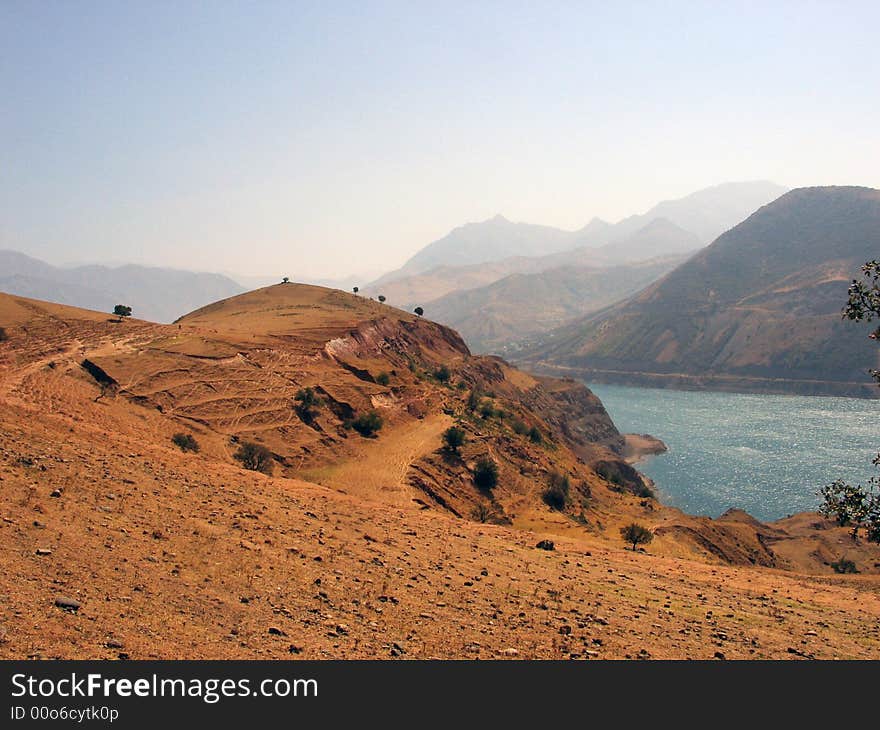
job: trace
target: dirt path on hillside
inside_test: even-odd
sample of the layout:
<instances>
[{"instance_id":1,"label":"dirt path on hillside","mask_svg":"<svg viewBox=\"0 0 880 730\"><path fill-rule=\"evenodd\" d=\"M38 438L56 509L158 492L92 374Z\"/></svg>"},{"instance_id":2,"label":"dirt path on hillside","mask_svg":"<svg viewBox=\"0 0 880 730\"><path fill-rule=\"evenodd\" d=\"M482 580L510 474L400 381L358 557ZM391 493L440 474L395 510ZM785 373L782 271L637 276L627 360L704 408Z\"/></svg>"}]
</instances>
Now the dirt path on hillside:
<instances>
[{"instance_id":1,"label":"dirt path on hillside","mask_svg":"<svg viewBox=\"0 0 880 730\"><path fill-rule=\"evenodd\" d=\"M442 446L441 435L453 422L449 416L438 414L427 418L417 423L380 431L377 439L360 439L358 454L335 465L304 472L303 477L315 482L361 498L391 504L399 507L412 506L416 491L407 483L406 478L410 465L415 461Z\"/></svg>"}]
</instances>

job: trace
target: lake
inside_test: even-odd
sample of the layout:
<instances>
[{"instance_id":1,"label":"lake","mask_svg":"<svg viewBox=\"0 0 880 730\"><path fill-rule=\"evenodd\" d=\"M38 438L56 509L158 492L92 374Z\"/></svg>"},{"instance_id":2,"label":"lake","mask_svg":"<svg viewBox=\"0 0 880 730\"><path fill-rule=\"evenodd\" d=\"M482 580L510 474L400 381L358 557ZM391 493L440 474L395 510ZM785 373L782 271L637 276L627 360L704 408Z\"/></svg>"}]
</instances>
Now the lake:
<instances>
[{"instance_id":1,"label":"lake","mask_svg":"<svg viewBox=\"0 0 880 730\"><path fill-rule=\"evenodd\" d=\"M648 433L665 441L670 452L641 462L637 468L655 481L658 496L663 502L693 514L716 516L736 506L763 520L774 520L799 511L815 509L820 500L815 493L824 485L838 478L861 483L880 471L870 463L880 449L880 401L846 398L763 395L679 391L596 384L587 384L602 400L620 432Z\"/></svg>"}]
</instances>

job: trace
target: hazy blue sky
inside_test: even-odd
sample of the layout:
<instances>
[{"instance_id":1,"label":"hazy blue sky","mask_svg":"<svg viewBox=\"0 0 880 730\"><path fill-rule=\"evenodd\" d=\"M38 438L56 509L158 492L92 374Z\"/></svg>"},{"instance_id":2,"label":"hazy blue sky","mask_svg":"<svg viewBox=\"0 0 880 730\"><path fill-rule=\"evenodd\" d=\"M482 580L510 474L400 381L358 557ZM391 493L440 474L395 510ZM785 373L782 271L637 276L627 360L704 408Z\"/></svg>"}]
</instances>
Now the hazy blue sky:
<instances>
[{"instance_id":1,"label":"hazy blue sky","mask_svg":"<svg viewBox=\"0 0 880 730\"><path fill-rule=\"evenodd\" d=\"M417 249L465 221L485 219L499 212L510 218L576 229L596 215L612 220L727 179L770 179L789 186L842 183L880 187L880 2L833 2L477 2L325 3L47 2L0 0L0 248L14 248L55 262L110 259L252 274L337 275L394 268Z\"/></svg>"}]
</instances>

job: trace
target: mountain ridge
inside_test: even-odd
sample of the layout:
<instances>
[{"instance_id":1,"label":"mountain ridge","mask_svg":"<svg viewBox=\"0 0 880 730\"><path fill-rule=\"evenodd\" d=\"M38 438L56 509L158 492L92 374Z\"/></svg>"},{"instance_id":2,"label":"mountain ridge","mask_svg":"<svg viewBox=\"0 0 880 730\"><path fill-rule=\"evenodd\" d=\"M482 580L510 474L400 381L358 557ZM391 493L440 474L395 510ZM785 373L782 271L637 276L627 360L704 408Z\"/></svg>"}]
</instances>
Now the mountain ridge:
<instances>
[{"instance_id":1,"label":"mountain ridge","mask_svg":"<svg viewBox=\"0 0 880 730\"><path fill-rule=\"evenodd\" d=\"M532 223L513 223L500 214L484 221L465 224L454 229L443 237L427 245L407 260L401 268L383 275L367 286L374 288L408 275L420 274L441 265L468 265L493 262L513 257L549 255L581 247L599 247L631 235L657 218L664 218L694 235L704 244L711 242L716 236L742 220L760 205L778 197L787 189L766 180L724 183L700 190L678 199L662 201L643 214L632 215L613 224L595 217L583 227L572 231Z\"/></svg>"},{"instance_id":2,"label":"mountain ridge","mask_svg":"<svg viewBox=\"0 0 880 730\"><path fill-rule=\"evenodd\" d=\"M861 264L875 256L880 244L880 190L849 186L799 188L764 206L672 272L622 304L588 316L549 335L524 353L521 360L548 371L602 378L617 382L703 386L712 379L723 387L762 388L791 388L798 392L877 396L865 381L864 373L878 357L858 327L840 320L848 282L857 275Z\"/></svg>"},{"instance_id":3,"label":"mountain ridge","mask_svg":"<svg viewBox=\"0 0 880 730\"><path fill-rule=\"evenodd\" d=\"M223 275L161 267L150 267L133 264L123 264L111 267L93 264L70 267L57 267L17 251L0 249L0 290L8 293L90 309L109 311L117 304L132 306L135 314L143 318L160 322L170 322L190 310L224 296L229 296L246 291L238 283Z\"/></svg>"}]
</instances>

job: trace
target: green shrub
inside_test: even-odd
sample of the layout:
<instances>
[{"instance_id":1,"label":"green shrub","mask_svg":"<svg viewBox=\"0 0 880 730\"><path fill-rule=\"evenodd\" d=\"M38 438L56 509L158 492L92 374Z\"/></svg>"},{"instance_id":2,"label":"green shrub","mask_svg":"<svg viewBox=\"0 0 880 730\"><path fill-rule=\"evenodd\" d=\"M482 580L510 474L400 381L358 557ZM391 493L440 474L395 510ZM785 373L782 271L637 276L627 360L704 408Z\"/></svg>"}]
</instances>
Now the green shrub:
<instances>
[{"instance_id":1,"label":"green shrub","mask_svg":"<svg viewBox=\"0 0 880 730\"><path fill-rule=\"evenodd\" d=\"M515 433L519 435L525 435L529 430L528 426L520 419L515 419L512 423L512 428Z\"/></svg>"},{"instance_id":2,"label":"green shrub","mask_svg":"<svg viewBox=\"0 0 880 730\"><path fill-rule=\"evenodd\" d=\"M442 383L446 383L450 381L451 375L450 371L447 366L442 366L435 370L433 374L436 380Z\"/></svg>"},{"instance_id":3,"label":"green shrub","mask_svg":"<svg viewBox=\"0 0 880 730\"><path fill-rule=\"evenodd\" d=\"M471 411L475 411L479 408L482 401L482 396L478 390L474 389L470 393L468 397L467 404L467 408Z\"/></svg>"},{"instance_id":4,"label":"green shrub","mask_svg":"<svg viewBox=\"0 0 880 730\"><path fill-rule=\"evenodd\" d=\"M533 426L529 429L528 434L529 440L533 443L537 444L541 444L543 441L543 436L540 430L535 426Z\"/></svg>"},{"instance_id":5,"label":"green shrub","mask_svg":"<svg viewBox=\"0 0 880 730\"><path fill-rule=\"evenodd\" d=\"M495 514L495 510L489 502L485 501L481 501L472 510L471 515L474 520L481 523L485 523L491 521Z\"/></svg>"},{"instance_id":6,"label":"green shrub","mask_svg":"<svg viewBox=\"0 0 880 730\"><path fill-rule=\"evenodd\" d=\"M317 412L324 403L310 386L297 391L294 397L296 404L294 408L297 413L304 422L311 423L317 415Z\"/></svg>"},{"instance_id":7,"label":"green shrub","mask_svg":"<svg viewBox=\"0 0 880 730\"><path fill-rule=\"evenodd\" d=\"M478 488L486 490L491 490L497 485L499 472L498 467L494 460L487 456L479 458L474 469L473 476L474 482Z\"/></svg>"},{"instance_id":8,"label":"green shrub","mask_svg":"<svg viewBox=\"0 0 880 730\"><path fill-rule=\"evenodd\" d=\"M244 468L254 471L258 471L267 475L271 475L273 471L273 457L271 451L264 446L251 442L243 442L240 446L237 452L233 455L235 459L239 461Z\"/></svg>"},{"instance_id":9,"label":"green shrub","mask_svg":"<svg viewBox=\"0 0 880 730\"><path fill-rule=\"evenodd\" d=\"M443 435L443 441L446 449L453 453L458 453L461 446L463 446L466 442L466 434L463 428L455 426L447 428Z\"/></svg>"},{"instance_id":10,"label":"green shrub","mask_svg":"<svg viewBox=\"0 0 880 730\"><path fill-rule=\"evenodd\" d=\"M548 485L543 494L543 499L546 504L552 508L561 511L565 508L569 500L570 484L568 476L557 471L552 471L549 476Z\"/></svg>"},{"instance_id":11,"label":"green shrub","mask_svg":"<svg viewBox=\"0 0 880 730\"><path fill-rule=\"evenodd\" d=\"M381 416L373 410L359 416L351 422L351 427L361 435L365 437L372 437L383 427L383 420Z\"/></svg>"},{"instance_id":12,"label":"green shrub","mask_svg":"<svg viewBox=\"0 0 880 730\"><path fill-rule=\"evenodd\" d=\"M173 435L171 440L182 452L200 452L200 447L195 438L191 434L180 432Z\"/></svg>"},{"instance_id":13,"label":"green shrub","mask_svg":"<svg viewBox=\"0 0 880 730\"><path fill-rule=\"evenodd\" d=\"M9 339L6 331L4 327L0 327L0 343Z\"/></svg>"},{"instance_id":14,"label":"green shrub","mask_svg":"<svg viewBox=\"0 0 880 730\"><path fill-rule=\"evenodd\" d=\"M383 386L388 386L390 382L390 376L388 372L380 372L376 378L376 383Z\"/></svg>"},{"instance_id":15,"label":"green shrub","mask_svg":"<svg viewBox=\"0 0 880 730\"><path fill-rule=\"evenodd\" d=\"M496 415L496 411L491 401L484 401L479 408L479 413L483 419L490 419Z\"/></svg>"},{"instance_id":16,"label":"green shrub","mask_svg":"<svg viewBox=\"0 0 880 730\"><path fill-rule=\"evenodd\" d=\"M830 563L830 565L835 572L841 574L854 574L859 572L854 561L845 558L841 558L834 562Z\"/></svg>"}]
</instances>

